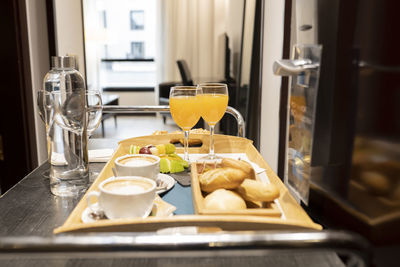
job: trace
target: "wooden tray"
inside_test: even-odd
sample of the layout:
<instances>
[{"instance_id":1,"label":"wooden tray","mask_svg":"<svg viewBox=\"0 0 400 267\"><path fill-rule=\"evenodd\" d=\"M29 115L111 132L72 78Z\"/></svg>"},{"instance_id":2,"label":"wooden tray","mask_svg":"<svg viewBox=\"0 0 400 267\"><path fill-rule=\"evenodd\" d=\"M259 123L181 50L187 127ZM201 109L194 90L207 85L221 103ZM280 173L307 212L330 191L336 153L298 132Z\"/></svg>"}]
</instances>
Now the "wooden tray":
<instances>
[{"instance_id":1,"label":"wooden tray","mask_svg":"<svg viewBox=\"0 0 400 267\"><path fill-rule=\"evenodd\" d=\"M182 138L182 134L167 134L165 135L156 135L146 136L128 139L121 141L117 149L110 160L105 166L97 178L80 201L62 226L54 230L55 234L66 232L120 232L124 231L135 232L156 231L164 228L173 227L187 226L210 227L228 231L241 230L283 230L310 229L319 230L323 228L320 225L316 224L309 218L307 214L289 193L286 187L271 169L248 139L237 137L221 135L215 135L215 149L217 153L246 153L249 159L265 169L268 177L271 182L278 186L280 193L279 201L281 206L282 216L278 217L268 216L236 215L177 215L170 217L150 217L143 219L133 219L103 220L92 223L81 223L81 214L87 207L86 196L90 191L97 190L99 184L104 180L112 176L112 167L114 167L114 160L118 157L127 154L131 144L139 145L158 144L164 144L173 139ZM209 135L195 134L190 136L195 139L200 139L203 143L201 147L190 148L190 153L208 153ZM183 153L183 148L177 148L177 153Z\"/></svg>"},{"instance_id":2,"label":"wooden tray","mask_svg":"<svg viewBox=\"0 0 400 267\"><path fill-rule=\"evenodd\" d=\"M282 215L279 205L275 202L263 203L267 205L262 208L248 208L244 210L228 210L224 211L204 209L204 198L200 187L198 171L197 170L197 164L193 163L191 166L191 174L192 180L191 184L192 188L193 206L196 214L207 215L254 215L274 217L281 217Z\"/></svg>"}]
</instances>

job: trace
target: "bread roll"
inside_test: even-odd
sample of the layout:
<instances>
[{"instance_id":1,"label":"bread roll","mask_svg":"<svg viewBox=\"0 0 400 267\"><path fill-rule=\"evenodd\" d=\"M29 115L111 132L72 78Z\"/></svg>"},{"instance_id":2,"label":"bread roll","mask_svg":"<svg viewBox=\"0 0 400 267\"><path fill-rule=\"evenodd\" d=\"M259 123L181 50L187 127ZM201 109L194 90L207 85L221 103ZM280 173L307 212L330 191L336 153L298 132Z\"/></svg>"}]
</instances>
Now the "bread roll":
<instances>
[{"instance_id":1,"label":"bread roll","mask_svg":"<svg viewBox=\"0 0 400 267\"><path fill-rule=\"evenodd\" d=\"M246 204L244 200L236 193L229 190L223 189L218 189L205 197L204 202L205 205L204 208L210 210L241 210L246 209Z\"/></svg>"},{"instance_id":2,"label":"bread roll","mask_svg":"<svg viewBox=\"0 0 400 267\"><path fill-rule=\"evenodd\" d=\"M255 172L251 164L243 160L239 160L227 158L223 158L225 159L222 159L221 164L222 167L228 167L242 170L244 172L247 174L246 178L251 179L255 179Z\"/></svg>"},{"instance_id":3,"label":"bread roll","mask_svg":"<svg viewBox=\"0 0 400 267\"><path fill-rule=\"evenodd\" d=\"M246 177L246 173L241 170L232 168L217 168L208 171L200 175L199 179L201 190L205 192L211 192L218 189L222 188L227 189L233 189L239 186L243 182Z\"/></svg>"},{"instance_id":4,"label":"bread roll","mask_svg":"<svg viewBox=\"0 0 400 267\"><path fill-rule=\"evenodd\" d=\"M242 196L242 198L248 201L272 201L277 198L279 197L280 193L277 187L273 184L267 184L260 181L253 180L249 179L245 179L241 185L237 188L237 192Z\"/></svg>"}]
</instances>

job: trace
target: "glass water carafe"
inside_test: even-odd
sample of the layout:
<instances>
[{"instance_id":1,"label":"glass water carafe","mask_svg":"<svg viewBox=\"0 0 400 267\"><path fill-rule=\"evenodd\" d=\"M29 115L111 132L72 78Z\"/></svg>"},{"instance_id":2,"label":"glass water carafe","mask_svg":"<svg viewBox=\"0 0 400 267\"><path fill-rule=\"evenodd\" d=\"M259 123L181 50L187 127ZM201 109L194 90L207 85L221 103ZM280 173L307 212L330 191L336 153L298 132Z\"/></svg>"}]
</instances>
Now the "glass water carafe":
<instances>
[{"instance_id":1,"label":"glass water carafe","mask_svg":"<svg viewBox=\"0 0 400 267\"><path fill-rule=\"evenodd\" d=\"M50 161L51 165L50 174L50 189L53 194L59 196L74 196L78 195L87 188L89 180L88 169L88 154L86 126L80 134L76 133L65 127L62 128L58 123L53 122L49 130L50 150ZM44 90L51 92L68 93L76 93L84 98L78 103L85 103L85 95L86 89L84 80L81 74L75 68L75 58L67 56L52 57L52 69L48 72L44 78ZM77 105L74 109L82 109L81 112L84 113L85 105ZM57 117L62 115L54 109L54 120L56 121ZM86 120L83 116L81 124L86 125ZM64 107L68 109L69 105ZM69 110L64 111L69 113Z\"/></svg>"}]
</instances>

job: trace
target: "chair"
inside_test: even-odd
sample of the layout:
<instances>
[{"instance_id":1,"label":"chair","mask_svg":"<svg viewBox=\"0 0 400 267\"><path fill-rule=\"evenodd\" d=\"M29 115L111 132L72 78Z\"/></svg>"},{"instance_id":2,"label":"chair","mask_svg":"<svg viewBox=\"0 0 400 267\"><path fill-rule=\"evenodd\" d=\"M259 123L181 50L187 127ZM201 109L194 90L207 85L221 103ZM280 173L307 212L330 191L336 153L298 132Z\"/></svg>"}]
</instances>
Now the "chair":
<instances>
[{"instance_id":1,"label":"chair","mask_svg":"<svg viewBox=\"0 0 400 267\"><path fill-rule=\"evenodd\" d=\"M186 86L194 86L192 76L186 61L182 59L181 60L177 60L177 63L182 80L182 84Z\"/></svg>"},{"instance_id":2,"label":"chair","mask_svg":"<svg viewBox=\"0 0 400 267\"><path fill-rule=\"evenodd\" d=\"M180 85L180 83L176 82L166 82L164 83L160 83L159 86L159 105L169 105L169 96L171 87L178 85Z\"/></svg>"},{"instance_id":3,"label":"chair","mask_svg":"<svg viewBox=\"0 0 400 267\"><path fill-rule=\"evenodd\" d=\"M180 74L182 79L182 83L176 82L170 82L160 83L159 86L159 105L169 105L169 95L171 87L178 85L192 86L194 85L190 71L186 61L184 60L177 60L177 63ZM167 113L161 113L163 119L164 125L166 122L167 117L171 115Z\"/></svg>"},{"instance_id":4,"label":"chair","mask_svg":"<svg viewBox=\"0 0 400 267\"><path fill-rule=\"evenodd\" d=\"M159 86L159 105L169 105L169 96L171 88L172 87L178 85L183 85L177 82L166 82L164 83L160 83ZM171 116L169 112L163 112L159 113L162 115L164 125L166 123L167 117L171 117Z\"/></svg>"},{"instance_id":5,"label":"chair","mask_svg":"<svg viewBox=\"0 0 400 267\"><path fill-rule=\"evenodd\" d=\"M177 60L178 69L179 69L182 80L182 82L168 82L160 83L159 86L159 105L169 105L169 98L170 88L177 85L184 85L188 86L193 85L193 82L190 71L187 64L185 60Z\"/></svg>"}]
</instances>

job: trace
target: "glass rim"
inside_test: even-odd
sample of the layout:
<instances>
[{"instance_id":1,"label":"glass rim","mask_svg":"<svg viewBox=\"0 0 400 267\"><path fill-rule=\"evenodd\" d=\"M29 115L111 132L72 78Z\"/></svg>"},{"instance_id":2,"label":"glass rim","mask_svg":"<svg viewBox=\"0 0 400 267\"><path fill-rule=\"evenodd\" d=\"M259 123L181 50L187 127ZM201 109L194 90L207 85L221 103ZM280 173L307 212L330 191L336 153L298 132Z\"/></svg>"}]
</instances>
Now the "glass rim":
<instances>
[{"instance_id":1,"label":"glass rim","mask_svg":"<svg viewBox=\"0 0 400 267\"><path fill-rule=\"evenodd\" d=\"M199 87L218 87L220 86L227 87L227 84L223 83L217 83L207 82L205 83L201 83L196 86Z\"/></svg>"},{"instance_id":2,"label":"glass rim","mask_svg":"<svg viewBox=\"0 0 400 267\"><path fill-rule=\"evenodd\" d=\"M197 86L188 86L179 85L171 87L171 91L172 89L185 90L196 90L197 88Z\"/></svg>"},{"instance_id":3,"label":"glass rim","mask_svg":"<svg viewBox=\"0 0 400 267\"><path fill-rule=\"evenodd\" d=\"M45 92L49 92L51 94L80 94L83 92L69 92L53 91L50 92L48 91ZM101 92L96 90L88 90L87 92L86 90L84 94L100 94L101 96Z\"/></svg>"}]
</instances>

